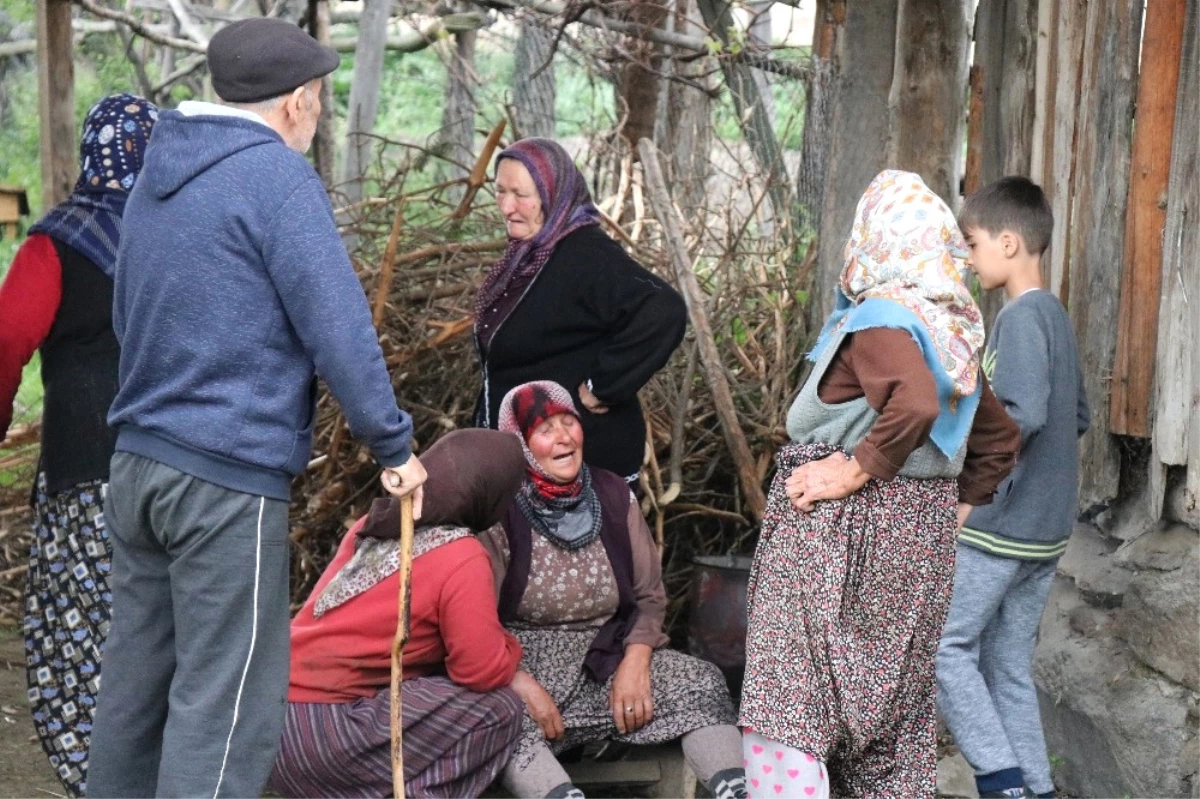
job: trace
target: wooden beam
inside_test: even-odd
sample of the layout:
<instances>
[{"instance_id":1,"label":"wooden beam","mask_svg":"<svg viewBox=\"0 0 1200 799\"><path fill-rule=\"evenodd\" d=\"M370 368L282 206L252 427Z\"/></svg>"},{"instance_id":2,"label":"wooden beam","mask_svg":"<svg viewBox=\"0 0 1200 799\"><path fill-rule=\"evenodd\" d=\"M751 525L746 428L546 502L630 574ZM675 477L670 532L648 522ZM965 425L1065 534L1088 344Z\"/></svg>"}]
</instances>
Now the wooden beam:
<instances>
[{"instance_id":1,"label":"wooden beam","mask_svg":"<svg viewBox=\"0 0 1200 799\"><path fill-rule=\"evenodd\" d=\"M1089 4L1075 141L1078 167L1071 190L1074 196L1070 220L1055 220L1067 229L1070 242L1069 279L1070 313L1074 324L1087 397L1091 409L1092 426L1081 442L1081 508L1114 499L1119 489L1119 456L1109 432L1110 382L1116 345L1116 320L1124 243L1124 221L1128 190L1132 132L1143 0L1114 0Z\"/></svg>"},{"instance_id":2,"label":"wooden beam","mask_svg":"<svg viewBox=\"0 0 1200 799\"><path fill-rule=\"evenodd\" d=\"M322 81L320 92L321 110L318 120L313 143L313 157L315 168L328 192L333 186L335 177L334 173L336 146L335 141L333 81L331 76L326 76ZM329 0L309 0L309 33L320 43L329 45L331 29Z\"/></svg>"},{"instance_id":3,"label":"wooden beam","mask_svg":"<svg viewBox=\"0 0 1200 799\"><path fill-rule=\"evenodd\" d=\"M1188 0L1180 66L1163 238L1161 299L1156 358L1156 399L1150 472L1151 518L1157 518L1162 511L1167 465L1187 465L1184 506L1194 517L1200 504L1200 345L1200 313L1197 308L1200 286L1200 172L1200 109L1195 99L1200 93L1200 0Z\"/></svg>"},{"instance_id":4,"label":"wooden beam","mask_svg":"<svg viewBox=\"0 0 1200 799\"><path fill-rule=\"evenodd\" d=\"M833 112L828 136L827 163L814 289L809 302L809 330L819 330L833 306L833 286L844 265L844 247L852 227L854 212L860 197L875 176L886 166L888 130L882 120L888 119L888 101L893 80L898 0L846 0L836 77L833 82Z\"/></svg>"},{"instance_id":5,"label":"wooden beam","mask_svg":"<svg viewBox=\"0 0 1200 799\"><path fill-rule=\"evenodd\" d=\"M1087 15L1086 6L1077 0L1045 0L1054 3L1055 13L1052 28L1054 35L1048 68L1052 90L1047 97L1047 142L1044 159L1045 170L1041 182L1050 203L1055 222L1050 250L1042 265L1048 286L1064 303L1068 303L1068 266L1070 258L1070 229L1076 161L1075 132L1079 109L1080 80Z\"/></svg>"},{"instance_id":6,"label":"wooden beam","mask_svg":"<svg viewBox=\"0 0 1200 799\"><path fill-rule=\"evenodd\" d=\"M1125 236L1124 267L1122 277L1116 359L1114 365L1110 422L1114 433L1146 438L1150 435L1150 411L1162 281L1163 232L1167 189L1187 0L1160 0L1147 4L1138 90Z\"/></svg>"},{"instance_id":7,"label":"wooden beam","mask_svg":"<svg viewBox=\"0 0 1200 799\"><path fill-rule=\"evenodd\" d=\"M346 148L340 182L347 199L354 203L362 198L363 175L367 168L372 148L370 135L375 128L387 37L387 25L390 14L390 0L364 0L363 11L355 55L353 76L348 110Z\"/></svg>"},{"instance_id":8,"label":"wooden beam","mask_svg":"<svg viewBox=\"0 0 1200 799\"><path fill-rule=\"evenodd\" d=\"M966 0L900 0L897 14L894 68L889 97L889 166L918 173L934 193L943 198L949 207L956 207L962 166L962 149L966 120L964 102L967 92L969 34L968 23L969 8Z\"/></svg>"},{"instance_id":9,"label":"wooden beam","mask_svg":"<svg viewBox=\"0 0 1200 799\"><path fill-rule=\"evenodd\" d=\"M975 181L967 180L967 194L1006 175L1030 175L1033 144L1037 45L1038 3L1034 0L986 0L977 7L974 31L975 43L973 76L980 84L971 86L971 115L970 132L968 139L968 159L977 158ZM987 328L991 325L1004 304L1004 292L1000 290L983 291L979 303Z\"/></svg>"},{"instance_id":10,"label":"wooden beam","mask_svg":"<svg viewBox=\"0 0 1200 799\"><path fill-rule=\"evenodd\" d=\"M42 208L46 209L66 198L70 193L78 175L75 119L74 114L74 84L73 47L70 0L36 0L36 17L38 45L37 57L42 185Z\"/></svg>"}]
</instances>

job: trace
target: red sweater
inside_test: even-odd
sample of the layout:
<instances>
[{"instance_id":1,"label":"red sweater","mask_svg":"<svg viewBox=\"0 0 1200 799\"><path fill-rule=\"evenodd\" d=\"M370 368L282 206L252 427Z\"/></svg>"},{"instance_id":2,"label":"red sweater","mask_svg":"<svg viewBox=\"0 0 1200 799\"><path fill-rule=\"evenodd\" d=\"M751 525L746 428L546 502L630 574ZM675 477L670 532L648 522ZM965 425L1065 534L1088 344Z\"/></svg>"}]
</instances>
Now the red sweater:
<instances>
[{"instance_id":1,"label":"red sweater","mask_svg":"<svg viewBox=\"0 0 1200 799\"><path fill-rule=\"evenodd\" d=\"M45 340L55 320L62 294L62 269L52 240L44 234L33 234L24 241L17 253L0 290L0 440L2 440L12 420L13 403L22 378L22 370Z\"/></svg>"},{"instance_id":2,"label":"red sweater","mask_svg":"<svg viewBox=\"0 0 1200 799\"><path fill-rule=\"evenodd\" d=\"M411 580L410 637L403 651L404 680L439 672L468 689L485 693L510 683L522 656L520 643L499 624L490 560L482 545L471 536L437 548L414 560ZM315 620L312 613L318 595L353 554L363 519L346 534L334 558L291 625L291 663L289 701L307 703L341 703L372 695L389 685L391 645L396 631L399 575L392 576Z\"/></svg>"}]
</instances>

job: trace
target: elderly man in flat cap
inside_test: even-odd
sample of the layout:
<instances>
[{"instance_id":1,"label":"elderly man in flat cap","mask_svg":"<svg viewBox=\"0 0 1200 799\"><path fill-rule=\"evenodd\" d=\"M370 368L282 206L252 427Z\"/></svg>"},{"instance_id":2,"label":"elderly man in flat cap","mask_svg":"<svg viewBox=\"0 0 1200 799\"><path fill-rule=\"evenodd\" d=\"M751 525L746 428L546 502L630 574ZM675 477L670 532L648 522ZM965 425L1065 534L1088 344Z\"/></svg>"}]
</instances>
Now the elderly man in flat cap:
<instances>
[{"instance_id":1,"label":"elderly man in flat cap","mask_svg":"<svg viewBox=\"0 0 1200 799\"><path fill-rule=\"evenodd\" d=\"M411 450L412 420L398 408L364 295L339 238L324 187L305 158L320 113L319 82L338 65L338 55L286 21L257 19L232 24L214 35L207 51L213 86L223 105L187 101L159 119L138 184L128 199L115 285L113 323L121 343L120 386L108 418L118 434L105 512L113 543L113 616L91 744L88 796L258 797L270 773L284 721L289 659L288 518L290 484L309 462L314 421L315 375L322 377L338 400L353 433L370 447L392 495L414 494L418 511L425 472Z\"/></svg>"}]
</instances>

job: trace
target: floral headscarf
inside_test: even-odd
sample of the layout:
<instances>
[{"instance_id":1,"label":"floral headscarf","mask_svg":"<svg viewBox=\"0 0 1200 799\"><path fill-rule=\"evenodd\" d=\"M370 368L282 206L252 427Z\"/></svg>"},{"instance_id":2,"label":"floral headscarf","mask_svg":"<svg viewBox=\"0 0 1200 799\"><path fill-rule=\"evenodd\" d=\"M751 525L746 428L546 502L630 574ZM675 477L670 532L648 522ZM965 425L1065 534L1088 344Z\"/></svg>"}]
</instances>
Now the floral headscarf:
<instances>
[{"instance_id":1,"label":"floral headscarf","mask_svg":"<svg viewBox=\"0 0 1200 799\"><path fill-rule=\"evenodd\" d=\"M568 391L553 381L535 381L515 387L506 394L499 409L498 430L516 435L520 438L526 461L526 477L517 496L517 502L532 528L560 547L570 550L580 549L593 541L600 533L602 522L599 498L593 487L589 468L583 464L575 480L566 484L558 482L543 469L529 448L527 441L534 429L545 420L562 413L570 414L578 419L579 414Z\"/></svg>"},{"instance_id":2,"label":"floral headscarf","mask_svg":"<svg viewBox=\"0 0 1200 799\"><path fill-rule=\"evenodd\" d=\"M845 249L845 265L838 282L839 291L855 306L869 299L894 300L918 317L928 332L941 365L952 380L959 398L973 394L978 384L979 358L985 336L981 313L965 283L967 247L950 209L916 174L889 169L876 176L858 203L854 225ZM845 323L845 316L833 321L838 325Z\"/></svg>"},{"instance_id":3,"label":"floral headscarf","mask_svg":"<svg viewBox=\"0 0 1200 799\"><path fill-rule=\"evenodd\" d=\"M79 157L80 173L70 197L52 209L30 229L30 233L44 233L79 251L110 277L114 275L125 201L143 165L144 153L158 115L158 107L143 98L128 94L117 94L103 98L90 108L83 125Z\"/></svg>"},{"instance_id":4,"label":"floral headscarf","mask_svg":"<svg viewBox=\"0 0 1200 799\"><path fill-rule=\"evenodd\" d=\"M600 214L593 202L584 177L564 148L555 141L544 138L529 138L516 141L497 156L496 167L505 159L513 159L525 166L533 180L540 199L544 218L543 226L531 240L511 239L504 254L488 273L478 292L475 303L476 334L481 345L488 346L495 331L516 305L517 299L512 299L494 314L487 313L506 292L515 295L534 278L549 259L559 241L570 233L582 227L600 223ZM480 323L486 316L489 320L484 328Z\"/></svg>"},{"instance_id":5,"label":"floral headscarf","mask_svg":"<svg viewBox=\"0 0 1200 799\"><path fill-rule=\"evenodd\" d=\"M941 412L930 437L948 458L957 452L968 433L979 398L980 355L985 336L981 313L965 283L967 247L949 207L914 173L886 169L874 179L859 202L852 231L845 249L845 265L838 281L835 309L827 320L809 359L816 360L837 333L884 327L910 330L918 343L938 387Z\"/></svg>"}]
</instances>

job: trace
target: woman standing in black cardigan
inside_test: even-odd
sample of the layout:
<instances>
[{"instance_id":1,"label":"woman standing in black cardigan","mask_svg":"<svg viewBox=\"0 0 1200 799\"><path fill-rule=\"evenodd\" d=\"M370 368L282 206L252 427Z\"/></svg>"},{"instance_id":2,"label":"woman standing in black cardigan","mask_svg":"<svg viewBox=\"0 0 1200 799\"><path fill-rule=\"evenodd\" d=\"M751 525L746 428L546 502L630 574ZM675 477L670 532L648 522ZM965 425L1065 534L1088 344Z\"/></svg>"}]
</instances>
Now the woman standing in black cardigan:
<instances>
[{"instance_id":1,"label":"woman standing in black cardigan","mask_svg":"<svg viewBox=\"0 0 1200 799\"><path fill-rule=\"evenodd\" d=\"M476 411L476 425L496 428L500 402L511 388L534 380L550 380L569 388L581 411L587 463L635 480L645 453L645 424L636 393L666 362L681 340L686 326L686 305L675 290L642 267L599 228L600 215L593 204L582 175L562 146L549 139L529 138L512 144L498 155L496 171L497 199L510 241L503 258L489 272L476 298L475 335L484 379Z\"/></svg>"}]
</instances>

